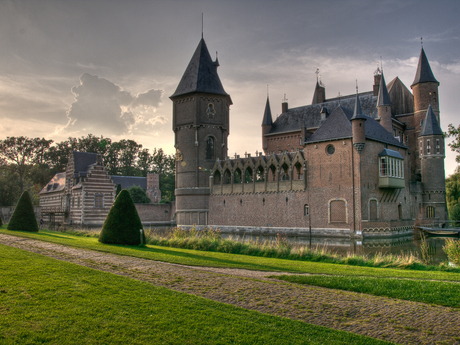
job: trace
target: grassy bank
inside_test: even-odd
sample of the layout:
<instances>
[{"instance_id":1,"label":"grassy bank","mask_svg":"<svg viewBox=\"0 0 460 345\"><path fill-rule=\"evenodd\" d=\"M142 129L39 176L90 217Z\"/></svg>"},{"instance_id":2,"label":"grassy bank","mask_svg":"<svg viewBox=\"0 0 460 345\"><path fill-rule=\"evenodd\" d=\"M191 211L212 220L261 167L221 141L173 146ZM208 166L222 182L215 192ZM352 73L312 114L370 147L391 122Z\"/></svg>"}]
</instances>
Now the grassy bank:
<instances>
[{"instance_id":1,"label":"grassy bank","mask_svg":"<svg viewBox=\"0 0 460 345\"><path fill-rule=\"evenodd\" d=\"M0 342L4 344L190 344L306 344L387 344L386 342L288 319L267 315L177 292L128 278L87 268L13 248L0 245Z\"/></svg>"}]
</instances>

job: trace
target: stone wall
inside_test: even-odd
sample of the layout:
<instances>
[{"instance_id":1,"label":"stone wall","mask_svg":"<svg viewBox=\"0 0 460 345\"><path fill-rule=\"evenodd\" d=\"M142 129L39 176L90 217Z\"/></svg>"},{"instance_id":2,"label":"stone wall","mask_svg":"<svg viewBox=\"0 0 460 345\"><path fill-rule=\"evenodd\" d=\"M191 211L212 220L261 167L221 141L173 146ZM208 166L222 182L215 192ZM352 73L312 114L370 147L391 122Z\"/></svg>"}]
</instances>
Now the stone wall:
<instances>
[{"instance_id":1,"label":"stone wall","mask_svg":"<svg viewBox=\"0 0 460 345\"><path fill-rule=\"evenodd\" d=\"M169 223L173 221L175 210L175 206L174 202L169 204L135 204L138 213L141 220L143 224L154 223Z\"/></svg>"}]
</instances>

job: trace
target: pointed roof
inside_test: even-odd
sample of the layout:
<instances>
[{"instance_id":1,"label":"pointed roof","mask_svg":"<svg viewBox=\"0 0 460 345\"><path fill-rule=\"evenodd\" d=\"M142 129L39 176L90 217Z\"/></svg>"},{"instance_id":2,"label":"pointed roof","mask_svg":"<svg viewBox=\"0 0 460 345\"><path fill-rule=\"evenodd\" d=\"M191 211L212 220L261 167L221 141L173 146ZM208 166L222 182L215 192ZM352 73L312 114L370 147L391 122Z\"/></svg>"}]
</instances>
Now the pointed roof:
<instances>
[{"instance_id":1,"label":"pointed roof","mask_svg":"<svg viewBox=\"0 0 460 345\"><path fill-rule=\"evenodd\" d=\"M443 135L443 133L439 125L436 117L430 103L427 111L424 122L422 126L421 131L419 136L438 135Z\"/></svg>"},{"instance_id":2,"label":"pointed roof","mask_svg":"<svg viewBox=\"0 0 460 345\"><path fill-rule=\"evenodd\" d=\"M367 118L363 113L361 105L359 98L358 93L356 93L356 97L354 111L353 116L350 120L362 119L367 120Z\"/></svg>"},{"instance_id":3,"label":"pointed roof","mask_svg":"<svg viewBox=\"0 0 460 345\"><path fill-rule=\"evenodd\" d=\"M425 53L423 47L422 47L419 59L417 70L414 81L411 86L411 87L419 83L430 82L434 82L438 84L439 86L439 83L435 78L432 71L429 63Z\"/></svg>"},{"instance_id":4,"label":"pointed roof","mask_svg":"<svg viewBox=\"0 0 460 345\"><path fill-rule=\"evenodd\" d=\"M262 126L269 125L273 125L272 117L271 112L269 100L268 94L263 118Z\"/></svg>"},{"instance_id":5,"label":"pointed roof","mask_svg":"<svg viewBox=\"0 0 460 345\"><path fill-rule=\"evenodd\" d=\"M324 85L320 84L318 80L317 81L315 88L314 95L313 94L312 104L317 104L318 97L318 93L320 89L325 89Z\"/></svg>"},{"instance_id":6,"label":"pointed roof","mask_svg":"<svg viewBox=\"0 0 460 345\"><path fill-rule=\"evenodd\" d=\"M384 76L382 71L380 82L378 98L377 105L377 107L386 105L387 106L391 106L391 102L387 87L385 81Z\"/></svg>"},{"instance_id":7,"label":"pointed roof","mask_svg":"<svg viewBox=\"0 0 460 345\"><path fill-rule=\"evenodd\" d=\"M204 40L202 37L188 65L176 90L170 98L190 93L199 92L222 95L229 96L224 89L217 73L217 64L212 60Z\"/></svg>"}]
</instances>

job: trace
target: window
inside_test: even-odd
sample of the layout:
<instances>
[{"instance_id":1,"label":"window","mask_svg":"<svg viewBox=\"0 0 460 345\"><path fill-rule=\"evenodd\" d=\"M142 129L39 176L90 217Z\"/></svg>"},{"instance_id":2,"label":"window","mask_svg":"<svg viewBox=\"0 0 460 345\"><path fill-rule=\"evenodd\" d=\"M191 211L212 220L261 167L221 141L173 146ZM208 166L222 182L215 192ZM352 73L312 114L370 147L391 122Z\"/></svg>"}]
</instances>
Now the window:
<instances>
[{"instance_id":1,"label":"window","mask_svg":"<svg viewBox=\"0 0 460 345\"><path fill-rule=\"evenodd\" d=\"M309 216L309 208L308 204L305 204L304 207L304 216Z\"/></svg>"},{"instance_id":2,"label":"window","mask_svg":"<svg viewBox=\"0 0 460 345\"><path fill-rule=\"evenodd\" d=\"M427 218L435 218L435 208L432 206L428 206L426 210L426 214Z\"/></svg>"},{"instance_id":3,"label":"window","mask_svg":"<svg viewBox=\"0 0 460 345\"><path fill-rule=\"evenodd\" d=\"M380 157L380 177L385 177L404 178L404 162L402 159L386 156L382 156L384 157Z\"/></svg>"},{"instance_id":4,"label":"window","mask_svg":"<svg viewBox=\"0 0 460 345\"><path fill-rule=\"evenodd\" d=\"M423 153L423 141L420 141L420 155L424 154Z\"/></svg>"},{"instance_id":5,"label":"window","mask_svg":"<svg viewBox=\"0 0 460 345\"><path fill-rule=\"evenodd\" d=\"M428 138L427 143L427 147L426 145L427 150L427 154L431 154L431 150L430 141Z\"/></svg>"},{"instance_id":6,"label":"window","mask_svg":"<svg viewBox=\"0 0 460 345\"><path fill-rule=\"evenodd\" d=\"M403 219L402 214L402 206L400 203L398 206L398 217L400 220Z\"/></svg>"},{"instance_id":7,"label":"window","mask_svg":"<svg viewBox=\"0 0 460 345\"><path fill-rule=\"evenodd\" d=\"M80 195L77 199L77 207L80 207Z\"/></svg>"},{"instance_id":8,"label":"window","mask_svg":"<svg viewBox=\"0 0 460 345\"><path fill-rule=\"evenodd\" d=\"M436 154L440 154L440 143L439 139L436 139Z\"/></svg>"},{"instance_id":9,"label":"window","mask_svg":"<svg viewBox=\"0 0 460 345\"><path fill-rule=\"evenodd\" d=\"M209 118L214 118L215 112L214 104L213 103L209 103L208 106L207 110L207 114Z\"/></svg>"},{"instance_id":10,"label":"window","mask_svg":"<svg viewBox=\"0 0 460 345\"><path fill-rule=\"evenodd\" d=\"M236 184L242 183L242 177L241 170L238 168L237 168L234 173L234 181L232 181Z\"/></svg>"},{"instance_id":11,"label":"window","mask_svg":"<svg viewBox=\"0 0 460 345\"><path fill-rule=\"evenodd\" d=\"M374 220L378 220L378 208L377 200L373 199L369 201L369 220L373 221Z\"/></svg>"},{"instance_id":12,"label":"window","mask_svg":"<svg viewBox=\"0 0 460 345\"><path fill-rule=\"evenodd\" d=\"M329 205L329 209L330 215L329 213L330 219L330 223L335 222L347 222L346 211L347 208L344 200L332 200Z\"/></svg>"},{"instance_id":13,"label":"window","mask_svg":"<svg viewBox=\"0 0 460 345\"><path fill-rule=\"evenodd\" d=\"M331 155L334 154L335 150L334 146L332 145L328 145L326 149L327 154Z\"/></svg>"},{"instance_id":14,"label":"window","mask_svg":"<svg viewBox=\"0 0 460 345\"><path fill-rule=\"evenodd\" d=\"M103 202L103 195L101 194L95 194L95 202L94 207L97 208L102 208L104 207Z\"/></svg>"},{"instance_id":15,"label":"window","mask_svg":"<svg viewBox=\"0 0 460 345\"><path fill-rule=\"evenodd\" d=\"M214 138L210 136L206 138L206 159L209 160L213 160L214 158Z\"/></svg>"}]
</instances>

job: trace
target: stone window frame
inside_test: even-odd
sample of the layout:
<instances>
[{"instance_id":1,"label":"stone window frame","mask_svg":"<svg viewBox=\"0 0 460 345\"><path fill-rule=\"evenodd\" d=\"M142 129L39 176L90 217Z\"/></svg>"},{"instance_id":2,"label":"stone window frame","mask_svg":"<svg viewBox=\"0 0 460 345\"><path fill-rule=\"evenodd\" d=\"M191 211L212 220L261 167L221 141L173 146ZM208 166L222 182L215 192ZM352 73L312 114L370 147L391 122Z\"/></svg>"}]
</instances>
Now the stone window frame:
<instances>
[{"instance_id":1,"label":"stone window frame","mask_svg":"<svg viewBox=\"0 0 460 345\"><path fill-rule=\"evenodd\" d=\"M435 215L435 207L433 206L427 206L426 209L426 218L433 218L437 217Z\"/></svg>"},{"instance_id":2,"label":"stone window frame","mask_svg":"<svg viewBox=\"0 0 460 345\"><path fill-rule=\"evenodd\" d=\"M328 222L329 224L334 223L344 223L342 222L335 221L331 222L331 202L334 201L343 201L345 204L345 223L348 224L348 204L345 198L333 198L328 201Z\"/></svg>"},{"instance_id":3,"label":"stone window frame","mask_svg":"<svg viewBox=\"0 0 460 345\"><path fill-rule=\"evenodd\" d=\"M307 217L310 215L309 212L309 206L310 205L306 204L304 206L304 216Z\"/></svg>"},{"instance_id":4,"label":"stone window frame","mask_svg":"<svg viewBox=\"0 0 460 345\"><path fill-rule=\"evenodd\" d=\"M426 144L427 154L431 154L431 148L430 139L427 139Z\"/></svg>"},{"instance_id":5,"label":"stone window frame","mask_svg":"<svg viewBox=\"0 0 460 345\"><path fill-rule=\"evenodd\" d=\"M438 139L436 139L436 154L440 154L440 140Z\"/></svg>"},{"instance_id":6,"label":"stone window frame","mask_svg":"<svg viewBox=\"0 0 460 345\"><path fill-rule=\"evenodd\" d=\"M376 201L376 206L377 210L376 219L374 220L378 220L380 219L379 208L379 203L377 198L369 198L368 203L368 220L371 221L370 208L371 201Z\"/></svg>"},{"instance_id":7,"label":"stone window frame","mask_svg":"<svg viewBox=\"0 0 460 345\"><path fill-rule=\"evenodd\" d=\"M104 208L104 194L100 193L95 193L94 196L94 208Z\"/></svg>"}]
</instances>

